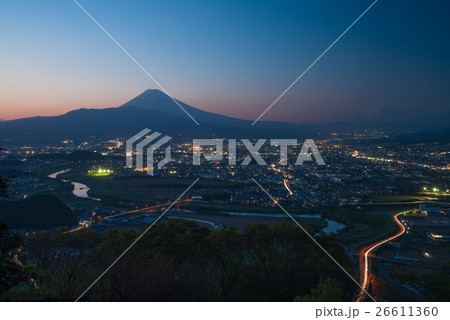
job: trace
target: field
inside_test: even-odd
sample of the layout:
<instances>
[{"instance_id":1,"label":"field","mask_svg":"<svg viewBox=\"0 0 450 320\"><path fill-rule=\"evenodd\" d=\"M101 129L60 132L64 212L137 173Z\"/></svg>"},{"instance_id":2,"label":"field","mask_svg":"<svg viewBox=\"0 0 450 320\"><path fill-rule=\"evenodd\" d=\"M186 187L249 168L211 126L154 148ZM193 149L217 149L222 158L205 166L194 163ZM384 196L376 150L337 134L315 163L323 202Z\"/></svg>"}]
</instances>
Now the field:
<instances>
[{"instance_id":1,"label":"field","mask_svg":"<svg viewBox=\"0 0 450 320\"><path fill-rule=\"evenodd\" d=\"M60 175L57 179L50 179L55 188L51 193L55 194L67 203L74 205L96 207L100 203L96 201L75 197L72 193L72 184L61 182L61 178L86 184L90 189L88 193L90 197L101 199L102 206L117 209L133 209L174 201L195 179L166 178L145 176L139 177L128 177L96 176L89 174L89 164L73 166L71 171ZM390 216L393 212L418 205L387 205L381 204L364 205L361 209L354 206L346 206L339 208L321 208L285 207L290 214L320 214L327 218L346 225L345 229L338 233L336 240L348 247L359 247L372 240L391 232L393 227ZM212 220L225 226L232 225L241 230L246 224L263 222L269 224L280 222L281 218L249 217L232 217L223 215L222 212L283 213L276 205L271 207L204 201L194 201L186 205L182 209L190 210L203 219ZM194 186L185 197L200 196L209 192L232 192L249 185L243 184L201 179ZM310 226L317 231L326 225L326 220L320 219L301 218L298 223ZM406 199L390 196L379 196L379 202ZM65 168L58 168L51 171L42 172L41 175L45 178L48 174ZM385 212L381 214L373 214L373 212Z\"/></svg>"}]
</instances>

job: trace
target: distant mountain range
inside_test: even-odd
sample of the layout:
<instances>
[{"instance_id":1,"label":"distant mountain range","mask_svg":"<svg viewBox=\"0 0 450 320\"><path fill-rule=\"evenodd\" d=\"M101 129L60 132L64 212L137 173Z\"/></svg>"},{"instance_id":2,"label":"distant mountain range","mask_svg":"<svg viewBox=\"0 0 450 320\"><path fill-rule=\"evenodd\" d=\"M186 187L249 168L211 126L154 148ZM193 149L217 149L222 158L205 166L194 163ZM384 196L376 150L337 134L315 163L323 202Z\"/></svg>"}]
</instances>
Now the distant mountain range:
<instances>
[{"instance_id":1,"label":"distant mountain range","mask_svg":"<svg viewBox=\"0 0 450 320\"><path fill-rule=\"evenodd\" d=\"M405 144L403 145L410 144L426 143L435 142L439 142L450 143L450 128L447 129L429 130L417 132L400 134L395 136L388 139L387 138L381 139L375 139L369 143L382 143Z\"/></svg>"},{"instance_id":2,"label":"distant mountain range","mask_svg":"<svg viewBox=\"0 0 450 320\"><path fill-rule=\"evenodd\" d=\"M37 143L56 141L66 139L82 139L93 136L101 138L126 137L131 136L145 128L155 130L178 139L197 137L257 138L280 138L287 137L299 139L309 137L314 138L327 136L332 132L361 132L368 129L373 129L393 133L413 132L433 128L432 124L424 124L418 125L400 122L370 122L366 121L336 122L324 124L294 124L281 122L261 121L252 126L252 121L235 118L204 111L177 100L184 109L198 121L200 125L196 125L182 109L167 95L159 90L149 89L118 108L96 109L78 109L59 116L45 117L34 117L0 122L0 142L5 144L18 142Z\"/></svg>"}]
</instances>

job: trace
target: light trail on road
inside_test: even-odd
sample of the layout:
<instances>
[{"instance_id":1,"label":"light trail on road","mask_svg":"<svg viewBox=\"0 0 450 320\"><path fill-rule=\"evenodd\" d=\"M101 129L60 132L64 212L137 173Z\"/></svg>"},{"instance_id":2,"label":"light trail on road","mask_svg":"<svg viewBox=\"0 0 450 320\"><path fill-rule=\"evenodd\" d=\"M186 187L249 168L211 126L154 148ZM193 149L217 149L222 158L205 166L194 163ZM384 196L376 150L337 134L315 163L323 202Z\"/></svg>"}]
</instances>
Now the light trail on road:
<instances>
[{"instance_id":1,"label":"light trail on road","mask_svg":"<svg viewBox=\"0 0 450 320\"><path fill-rule=\"evenodd\" d=\"M84 222L79 222L79 227L63 232L63 234L65 234L78 231L84 228L88 228L90 224L86 221L82 221Z\"/></svg>"},{"instance_id":2,"label":"light trail on road","mask_svg":"<svg viewBox=\"0 0 450 320\"><path fill-rule=\"evenodd\" d=\"M121 213L114 215L108 216L108 218L112 218L120 216L129 214L140 213L144 211L150 210L167 206L171 205L171 202L167 202L167 203L155 205L154 206L142 208ZM187 200L180 200L175 203L176 206L184 205L188 204L193 200L189 199L185 199Z\"/></svg>"},{"instance_id":3,"label":"light trail on road","mask_svg":"<svg viewBox=\"0 0 450 320\"><path fill-rule=\"evenodd\" d=\"M287 179L284 179L283 182L285 187L289 193L289 195L293 195L293 193L290 189L287 183Z\"/></svg>"},{"instance_id":4,"label":"light trail on road","mask_svg":"<svg viewBox=\"0 0 450 320\"><path fill-rule=\"evenodd\" d=\"M23 264L19 261L18 256L19 253L22 249L22 247L20 247L17 249L17 253L13 256L12 260L15 264L19 266L23 269L25 269L24 268ZM29 275L29 279L32 284L33 285L35 289L39 289L39 286L38 286L36 281Z\"/></svg>"},{"instance_id":5,"label":"light trail on road","mask_svg":"<svg viewBox=\"0 0 450 320\"><path fill-rule=\"evenodd\" d=\"M400 231L393 236L387 238L369 246L365 248L361 251L360 260L360 264L362 279L362 288L365 290L361 290L356 300L358 302L363 301L366 295L365 291L367 291L370 280L370 273L369 256L371 252L375 249L388 242L400 236L405 233L406 229L402 223L398 220L398 216L403 215L404 211L399 213L395 214L393 218L394 220L400 228Z\"/></svg>"},{"instance_id":6,"label":"light trail on road","mask_svg":"<svg viewBox=\"0 0 450 320\"><path fill-rule=\"evenodd\" d=\"M141 213L159 208L163 208L167 206L171 205L171 202L167 202L167 203L155 205L150 207L146 207L129 211L106 217L109 219L110 218L114 218L120 216L131 214ZM73 229L63 232L63 234L72 233L72 232L76 232L85 228L89 228L90 224L88 221L84 221L79 223L79 226ZM185 199L187 200L180 200L175 203L175 206L185 205L190 203L193 200L189 199Z\"/></svg>"}]
</instances>

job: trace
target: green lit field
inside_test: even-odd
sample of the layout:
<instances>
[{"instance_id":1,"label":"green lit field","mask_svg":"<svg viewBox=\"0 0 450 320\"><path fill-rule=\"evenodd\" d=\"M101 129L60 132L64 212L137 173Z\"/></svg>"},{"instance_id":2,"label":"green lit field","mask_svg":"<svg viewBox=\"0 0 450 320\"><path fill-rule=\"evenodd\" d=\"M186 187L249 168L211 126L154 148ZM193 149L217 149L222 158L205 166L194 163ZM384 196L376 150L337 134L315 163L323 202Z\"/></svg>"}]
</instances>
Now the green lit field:
<instances>
[{"instance_id":1,"label":"green lit field","mask_svg":"<svg viewBox=\"0 0 450 320\"><path fill-rule=\"evenodd\" d=\"M100 168L92 169L88 171L88 175L91 176L108 176L114 173L114 171L110 169Z\"/></svg>"}]
</instances>

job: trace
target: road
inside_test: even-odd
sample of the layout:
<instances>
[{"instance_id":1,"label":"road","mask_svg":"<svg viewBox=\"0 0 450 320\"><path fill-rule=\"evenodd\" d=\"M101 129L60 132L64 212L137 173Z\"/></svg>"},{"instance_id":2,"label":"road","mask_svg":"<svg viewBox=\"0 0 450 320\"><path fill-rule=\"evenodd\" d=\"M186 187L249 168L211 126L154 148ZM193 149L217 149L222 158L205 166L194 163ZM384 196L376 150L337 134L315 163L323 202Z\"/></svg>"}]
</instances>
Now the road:
<instances>
[{"instance_id":1,"label":"road","mask_svg":"<svg viewBox=\"0 0 450 320\"><path fill-rule=\"evenodd\" d=\"M153 212L157 211L154 209L161 209L164 207L171 205L171 202L167 202L167 203L156 205L150 207L146 207L121 213L114 215L108 217L108 218L112 218L125 215L138 213L149 212ZM175 207L188 204L192 201L191 199L187 199L185 200L180 200L176 202Z\"/></svg>"},{"instance_id":2,"label":"road","mask_svg":"<svg viewBox=\"0 0 450 320\"><path fill-rule=\"evenodd\" d=\"M23 264L19 261L18 256L18 255L22 249L22 247L20 247L17 249L17 253L14 255L12 259L14 263L22 268L24 268ZM29 275L29 279L31 284L32 284L35 289L39 289L39 288L36 281Z\"/></svg>"},{"instance_id":3,"label":"road","mask_svg":"<svg viewBox=\"0 0 450 320\"><path fill-rule=\"evenodd\" d=\"M90 225L89 221L81 221L83 222L79 222L79 226L73 229L63 232L63 234L65 234L78 231L84 228L88 228Z\"/></svg>"},{"instance_id":4,"label":"road","mask_svg":"<svg viewBox=\"0 0 450 320\"><path fill-rule=\"evenodd\" d=\"M283 182L286 189L289 193L289 195L293 195L293 193L290 189L287 183L287 179L284 179Z\"/></svg>"},{"instance_id":5,"label":"road","mask_svg":"<svg viewBox=\"0 0 450 320\"><path fill-rule=\"evenodd\" d=\"M172 203L169 202L167 203L161 204L149 207L142 208L129 211L106 217L106 219L122 216L130 214L135 214L146 213L161 211L167 206L168 206ZM63 232L65 234L75 232L89 227L91 223L90 221L81 221L83 222L79 222L79 226L76 227L67 231ZM193 200L189 199L185 199L187 200L179 200L175 205L175 207L179 207L179 206L188 204ZM96 214L95 213L90 217L92 221L92 217Z\"/></svg>"},{"instance_id":6,"label":"road","mask_svg":"<svg viewBox=\"0 0 450 320\"><path fill-rule=\"evenodd\" d=\"M362 250L360 256L361 280L361 284L362 288L357 298L356 301L363 301L366 294L364 290L367 291L369 286L371 275L371 267L369 259L371 252L378 248L382 245L400 236L405 233L406 229L405 227L398 219L399 216L404 214L404 211L399 213L395 214L393 218L396 223L400 228L400 231L394 235L385 239L379 241L367 247Z\"/></svg>"}]
</instances>

